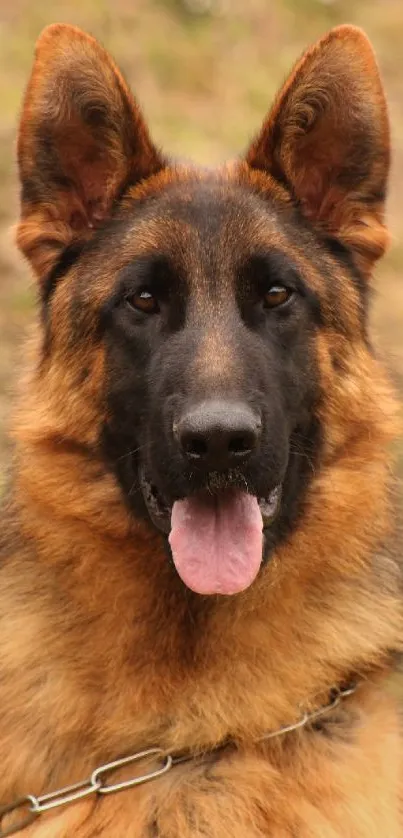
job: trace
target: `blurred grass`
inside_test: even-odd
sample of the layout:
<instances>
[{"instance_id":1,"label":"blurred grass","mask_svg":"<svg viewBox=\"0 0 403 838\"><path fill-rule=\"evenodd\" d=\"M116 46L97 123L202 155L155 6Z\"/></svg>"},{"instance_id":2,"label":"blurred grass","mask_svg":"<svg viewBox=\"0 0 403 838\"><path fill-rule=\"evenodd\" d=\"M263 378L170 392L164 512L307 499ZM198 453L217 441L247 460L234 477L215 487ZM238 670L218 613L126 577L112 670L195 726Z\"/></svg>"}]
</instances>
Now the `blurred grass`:
<instances>
[{"instance_id":1,"label":"blurred grass","mask_svg":"<svg viewBox=\"0 0 403 838\"><path fill-rule=\"evenodd\" d=\"M31 66L35 39L46 24L57 21L75 23L98 37L114 55L131 84L149 120L155 140L173 155L192 157L202 163L213 163L239 152L256 131L278 87L302 49L336 23L351 22L362 26L372 39L378 55L390 105L394 154L389 206L393 244L390 253L378 268L373 322L379 348L390 360L393 375L403 393L403 205L401 198L403 183L403 4L402 0L270 0L135 0L85 0L38 5L27 0L0 1L0 479L7 457L5 426L24 333L31 317L34 295L27 268L15 250L9 227L17 220L18 191L14 158L14 147L21 99ZM403 474L403 447L399 447L400 467Z\"/></svg>"}]
</instances>

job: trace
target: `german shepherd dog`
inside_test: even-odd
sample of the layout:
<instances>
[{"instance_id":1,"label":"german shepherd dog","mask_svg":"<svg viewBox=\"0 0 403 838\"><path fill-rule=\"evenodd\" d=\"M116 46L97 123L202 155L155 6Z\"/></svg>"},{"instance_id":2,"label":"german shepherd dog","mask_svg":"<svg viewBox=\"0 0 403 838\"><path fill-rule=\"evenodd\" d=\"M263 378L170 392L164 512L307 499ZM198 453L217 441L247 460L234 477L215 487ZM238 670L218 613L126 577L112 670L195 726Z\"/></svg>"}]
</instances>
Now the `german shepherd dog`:
<instances>
[{"instance_id":1,"label":"german shepherd dog","mask_svg":"<svg viewBox=\"0 0 403 838\"><path fill-rule=\"evenodd\" d=\"M41 35L22 111L18 155L22 192L18 243L37 276L41 311L13 429L15 450L1 533L0 648L1 836L17 834L30 838L401 838L400 783L402 772L398 705L387 684L403 643L400 580L393 533L395 517L388 448L396 426L394 396L369 341L367 311L373 265L387 245L384 206L389 163L388 118L374 52L362 31L348 25L334 29L302 56L245 156L213 172L170 161L153 145L141 113L112 59L94 39L72 26L53 25Z\"/></svg>"}]
</instances>

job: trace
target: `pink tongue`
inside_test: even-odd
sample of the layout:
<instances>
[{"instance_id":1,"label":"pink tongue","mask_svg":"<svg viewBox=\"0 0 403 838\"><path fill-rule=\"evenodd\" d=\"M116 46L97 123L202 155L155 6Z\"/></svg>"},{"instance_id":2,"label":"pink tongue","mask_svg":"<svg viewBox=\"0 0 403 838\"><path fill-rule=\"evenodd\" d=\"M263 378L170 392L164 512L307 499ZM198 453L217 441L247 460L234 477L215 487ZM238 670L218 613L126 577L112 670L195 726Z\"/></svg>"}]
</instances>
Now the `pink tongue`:
<instances>
[{"instance_id":1,"label":"pink tongue","mask_svg":"<svg viewBox=\"0 0 403 838\"><path fill-rule=\"evenodd\" d=\"M172 510L171 529L169 540L176 569L185 584L198 594L235 594L249 587L255 578L261 565L263 540L263 522L257 499L246 493L236 490L229 490L218 495L195 497L175 502Z\"/></svg>"}]
</instances>

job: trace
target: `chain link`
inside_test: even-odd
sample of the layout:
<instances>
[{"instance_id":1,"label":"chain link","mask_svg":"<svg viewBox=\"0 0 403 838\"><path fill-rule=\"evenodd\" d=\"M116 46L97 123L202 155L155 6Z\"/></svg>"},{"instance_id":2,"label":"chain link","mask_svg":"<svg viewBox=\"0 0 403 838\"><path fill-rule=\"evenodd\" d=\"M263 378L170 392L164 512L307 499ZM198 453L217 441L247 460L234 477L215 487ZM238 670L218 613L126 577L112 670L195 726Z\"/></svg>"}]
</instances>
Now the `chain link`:
<instances>
[{"instance_id":1,"label":"chain link","mask_svg":"<svg viewBox=\"0 0 403 838\"><path fill-rule=\"evenodd\" d=\"M181 755L167 754L163 749L156 747L141 751L129 756L102 765L95 769L87 780L74 784L40 796L30 795L16 799L12 804L0 805L0 838L6 838L21 831L33 823L38 816L50 810L73 803L92 795L107 795L126 790L153 780L168 772L172 767L183 762L202 758L218 752L231 743L227 742L209 750L205 753L198 753ZM257 742L264 742L304 727L336 709L344 699L353 694L357 688L357 683L351 683L345 686L333 688L330 694L331 699L328 704L312 712L304 712L297 722L267 733L258 739ZM128 780L115 783L108 783L108 777L120 768L150 759L159 762L159 766ZM5 817L21 810L21 817L15 824L3 827L2 823Z\"/></svg>"},{"instance_id":2,"label":"chain link","mask_svg":"<svg viewBox=\"0 0 403 838\"><path fill-rule=\"evenodd\" d=\"M163 750L159 748L153 748L138 753L134 755L106 764L96 769L91 776L91 784L99 784L98 789L99 794L106 795L136 786L157 778L171 769L173 765L173 757L169 754L164 754ZM159 758L162 763L161 767L144 775L130 779L130 780L108 785L102 781L102 777L108 777L109 774L119 768L152 756Z\"/></svg>"},{"instance_id":3,"label":"chain link","mask_svg":"<svg viewBox=\"0 0 403 838\"><path fill-rule=\"evenodd\" d=\"M302 728L333 711L340 705L343 700L354 693L357 688L357 684L353 682L344 687L336 687L331 690L330 695L331 699L328 704L314 711L310 712L305 711L299 720L295 723L282 727L275 731L264 734L258 741L263 742Z\"/></svg>"}]
</instances>

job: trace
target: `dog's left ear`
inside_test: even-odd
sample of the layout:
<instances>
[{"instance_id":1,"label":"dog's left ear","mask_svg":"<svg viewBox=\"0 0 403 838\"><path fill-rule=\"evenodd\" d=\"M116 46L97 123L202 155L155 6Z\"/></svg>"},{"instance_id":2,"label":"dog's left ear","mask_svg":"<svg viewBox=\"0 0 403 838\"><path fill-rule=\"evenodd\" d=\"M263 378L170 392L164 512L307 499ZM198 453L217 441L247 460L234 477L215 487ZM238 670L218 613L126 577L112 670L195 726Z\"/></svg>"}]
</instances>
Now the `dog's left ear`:
<instances>
[{"instance_id":1,"label":"dog's left ear","mask_svg":"<svg viewBox=\"0 0 403 838\"><path fill-rule=\"evenodd\" d=\"M265 170L284 185L296 199L306 217L326 235L338 238L353 254L360 269L368 274L374 261L381 256L387 243L387 235L383 222L383 215L390 155L388 119L385 99L377 65L371 45L362 31L352 26L342 26L334 29L304 54L279 94L257 138L250 147L246 158L250 167Z\"/></svg>"}]
</instances>

